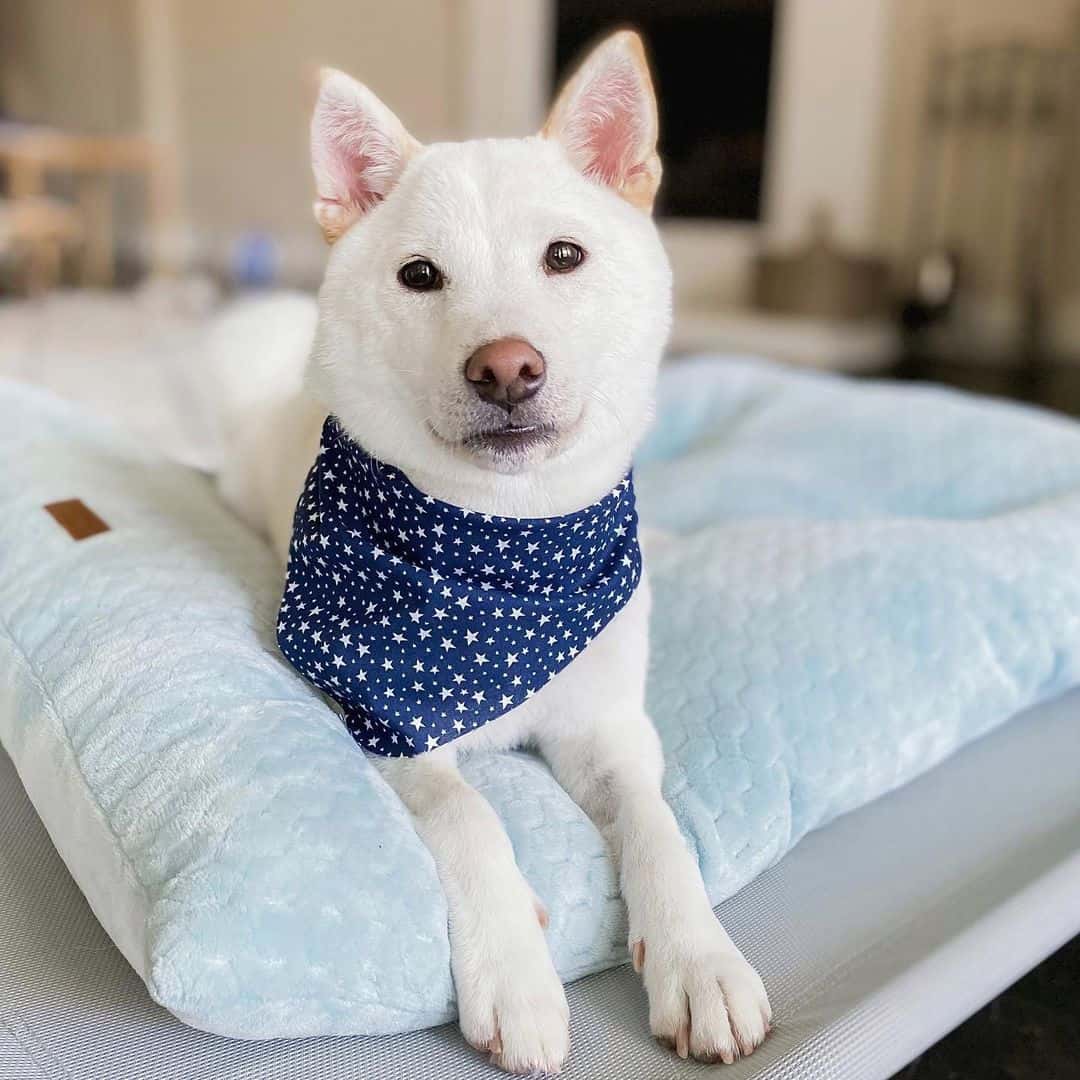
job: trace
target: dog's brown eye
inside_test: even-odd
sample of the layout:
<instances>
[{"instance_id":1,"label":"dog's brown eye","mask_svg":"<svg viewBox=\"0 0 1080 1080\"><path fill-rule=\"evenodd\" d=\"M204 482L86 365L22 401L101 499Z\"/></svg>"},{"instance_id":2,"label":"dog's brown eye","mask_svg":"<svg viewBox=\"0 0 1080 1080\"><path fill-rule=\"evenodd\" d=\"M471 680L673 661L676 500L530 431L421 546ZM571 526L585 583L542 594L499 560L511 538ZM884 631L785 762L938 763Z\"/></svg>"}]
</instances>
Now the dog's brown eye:
<instances>
[{"instance_id":1,"label":"dog's brown eye","mask_svg":"<svg viewBox=\"0 0 1080 1080\"><path fill-rule=\"evenodd\" d=\"M417 291L430 291L442 288L443 284L443 278L441 273L435 265L426 259L415 259L402 266L398 273L398 278L401 284L407 288Z\"/></svg>"},{"instance_id":2,"label":"dog's brown eye","mask_svg":"<svg viewBox=\"0 0 1080 1080\"><path fill-rule=\"evenodd\" d=\"M569 241L561 240L552 242L547 248L545 256L545 265L548 271L554 273L564 273L574 270L584 261L585 251L578 245Z\"/></svg>"}]
</instances>

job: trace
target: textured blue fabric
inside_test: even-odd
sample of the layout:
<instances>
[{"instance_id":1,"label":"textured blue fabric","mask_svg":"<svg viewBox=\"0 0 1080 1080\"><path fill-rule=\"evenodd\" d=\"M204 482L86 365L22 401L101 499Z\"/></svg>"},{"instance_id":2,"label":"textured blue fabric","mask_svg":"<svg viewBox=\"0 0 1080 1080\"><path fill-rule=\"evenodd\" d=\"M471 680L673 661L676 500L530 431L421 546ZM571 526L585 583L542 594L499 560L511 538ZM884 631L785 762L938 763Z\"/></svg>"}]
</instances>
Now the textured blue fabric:
<instances>
[{"instance_id":1,"label":"textured blue fabric","mask_svg":"<svg viewBox=\"0 0 1080 1080\"><path fill-rule=\"evenodd\" d=\"M285 588L276 629L279 648L300 673L341 705L347 729L364 750L384 756L413 756L441 746L522 704L578 656L630 598L642 575L633 485L629 475L596 504L561 517L520 519L473 513L421 493L401 471L371 458L349 438L335 418L328 417L295 516Z\"/></svg>"},{"instance_id":2,"label":"textured blue fabric","mask_svg":"<svg viewBox=\"0 0 1080 1080\"><path fill-rule=\"evenodd\" d=\"M434 868L401 805L336 717L279 655L273 637L282 576L270 553L220 506L208 481L51 398L7 383L0 391L0 735L58 846L98 914L159 1001L191 1024L245 1037L391 1031L432 1024L454 1013L443 900ZM666 791L703 868L711 898L719 902L774 862L809 830L907 780L1030 704L1080 682L1080 427L1057 417L932 389L853 383L745 361L719 360L674 366L662 376L659 419L634 475L655 599L649 701L667 753ZM552 915L548 938L558 970L569 979L625 959L625 920L603 838L529 753L473 757L464 770L503 819L522 870ZM112 529L76 544L41 508L45 502L81 497ZM655 544L647 536L650 523L670 531Z\"/></svg>"}]
</instances>

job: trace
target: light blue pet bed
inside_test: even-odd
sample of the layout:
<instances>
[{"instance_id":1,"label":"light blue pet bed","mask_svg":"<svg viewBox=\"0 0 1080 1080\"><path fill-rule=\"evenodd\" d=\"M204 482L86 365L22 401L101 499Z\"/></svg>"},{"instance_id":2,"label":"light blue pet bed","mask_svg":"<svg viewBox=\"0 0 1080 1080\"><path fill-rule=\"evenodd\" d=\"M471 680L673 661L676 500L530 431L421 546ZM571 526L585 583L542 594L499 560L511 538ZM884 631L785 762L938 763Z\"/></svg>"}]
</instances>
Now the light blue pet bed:
<instances>
[{"instance_id":1,"label":"light blue pet bed","mask_svg":"<svg viewBox=\"0 0 1080 1080\"><path fill-rule=\"evenodd\" d=\"M281 574L270 554L218 504L210 483L52 398L8 382L0 395L0 736L53 840L101 921L157 1001L194 1026L241 1038L394 1031L433 1024L453 1015L444 906L434 869L405 813L327 708L275 653L272 628ZM644 521L670 531L649 554L656 598L650 702L668 754L667 789L715 902L732 894L817 826L903 782L1027 706L1080 683L1080 427L1042 414L930 390L854 384L748 362L697 362L672 367L662 379L660 421L641 455L636 478ZM529 754L475 758L465 769L505 821L522 869L551 912L549 938L559 969L568 980L625 959L625 926L612 869L598 833ZM111 530L75 542L42 507L79 497Z\"/></svg>"}]
</instances>

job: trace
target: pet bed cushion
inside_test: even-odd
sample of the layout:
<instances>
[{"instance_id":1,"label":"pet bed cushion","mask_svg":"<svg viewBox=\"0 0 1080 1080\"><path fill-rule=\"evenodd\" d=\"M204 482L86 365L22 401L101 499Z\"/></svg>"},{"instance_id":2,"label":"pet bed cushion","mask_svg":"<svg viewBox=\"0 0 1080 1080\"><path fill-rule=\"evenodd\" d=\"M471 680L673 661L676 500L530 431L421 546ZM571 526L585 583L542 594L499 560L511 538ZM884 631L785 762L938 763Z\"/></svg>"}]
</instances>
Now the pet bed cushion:
<instances>
[{"instance_id":1,"label":"pet bed cushion","mask_svg":"<svg viewBox=\"0 0 1080 1080\"><path fill-rule=\"evenodd\" d=\"M52 838L103 924L158 1001L195 1027L245 1037L393 1031L430 1025L453 1015L444 904L433 867L402 808L329 710L275 653L272 625L282 576L270 553L218 504L208 481L38 391L3 383L0 401L0 736ZM813 828L905 781L1026 706L1080 683L1080 429L1063 419L932 390L865 385L729 360L680 364L662 379L660 420L635 474L644 520L669 530L649 553L656 597L650 703L666 747L668 792L715 902L735 892ZM531 755L516 753L471 759L465 770L504 819L523 870L551 912L550 941L560 972L569 979L623 960L626 926L602 838ZM42 506L77 497L110 527L78 541Z\"/></svg>"}]
</instances>

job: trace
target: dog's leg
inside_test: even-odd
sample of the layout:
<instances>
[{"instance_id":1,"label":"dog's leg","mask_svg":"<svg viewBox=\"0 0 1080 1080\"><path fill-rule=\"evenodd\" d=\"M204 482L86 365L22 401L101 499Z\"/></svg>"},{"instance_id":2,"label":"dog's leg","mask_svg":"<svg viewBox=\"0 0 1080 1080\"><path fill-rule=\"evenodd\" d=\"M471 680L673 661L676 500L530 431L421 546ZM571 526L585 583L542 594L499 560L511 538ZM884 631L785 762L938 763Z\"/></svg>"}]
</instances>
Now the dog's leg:
<instances>
[{"instance_id":1,"label":"dog's leg","mask_svg":"<svg viewBox=\"0 0 1080 1080\"><path fill-rule=\"evenodd\" d=\"M661 792L662 756L658 738L640 705L627 704L625 711L608 707L586 727L566 725L539 740L541 749L560 783L606 835L620 866L620 881L629 916L629 948L636 969L642 971L649 1001L651 1031L657 1038L671 1045L680 1056L729 1063L750 1052L764 1040L772 1015L762 982L714 916L695 862Z\"/></svg>"},{"instance_id":2,"label":"dog's leg","mask_svg":"<svg viewBox=\"0 0 1080 1080\"><path fill-rule=\"evenodd\" d=\"M457 993L461 1029L467 1042L491 1054L493 1063L513 1073L558 1072L569 1047L568 1012L564 991L552 963L543 932L546 916L517 867L511 845L492 807L459 773L451 747L410 759L390 759L380 769L411 812L418 832L432 854L448 904L452 972Z\"/></svg>"}]
</instances>

